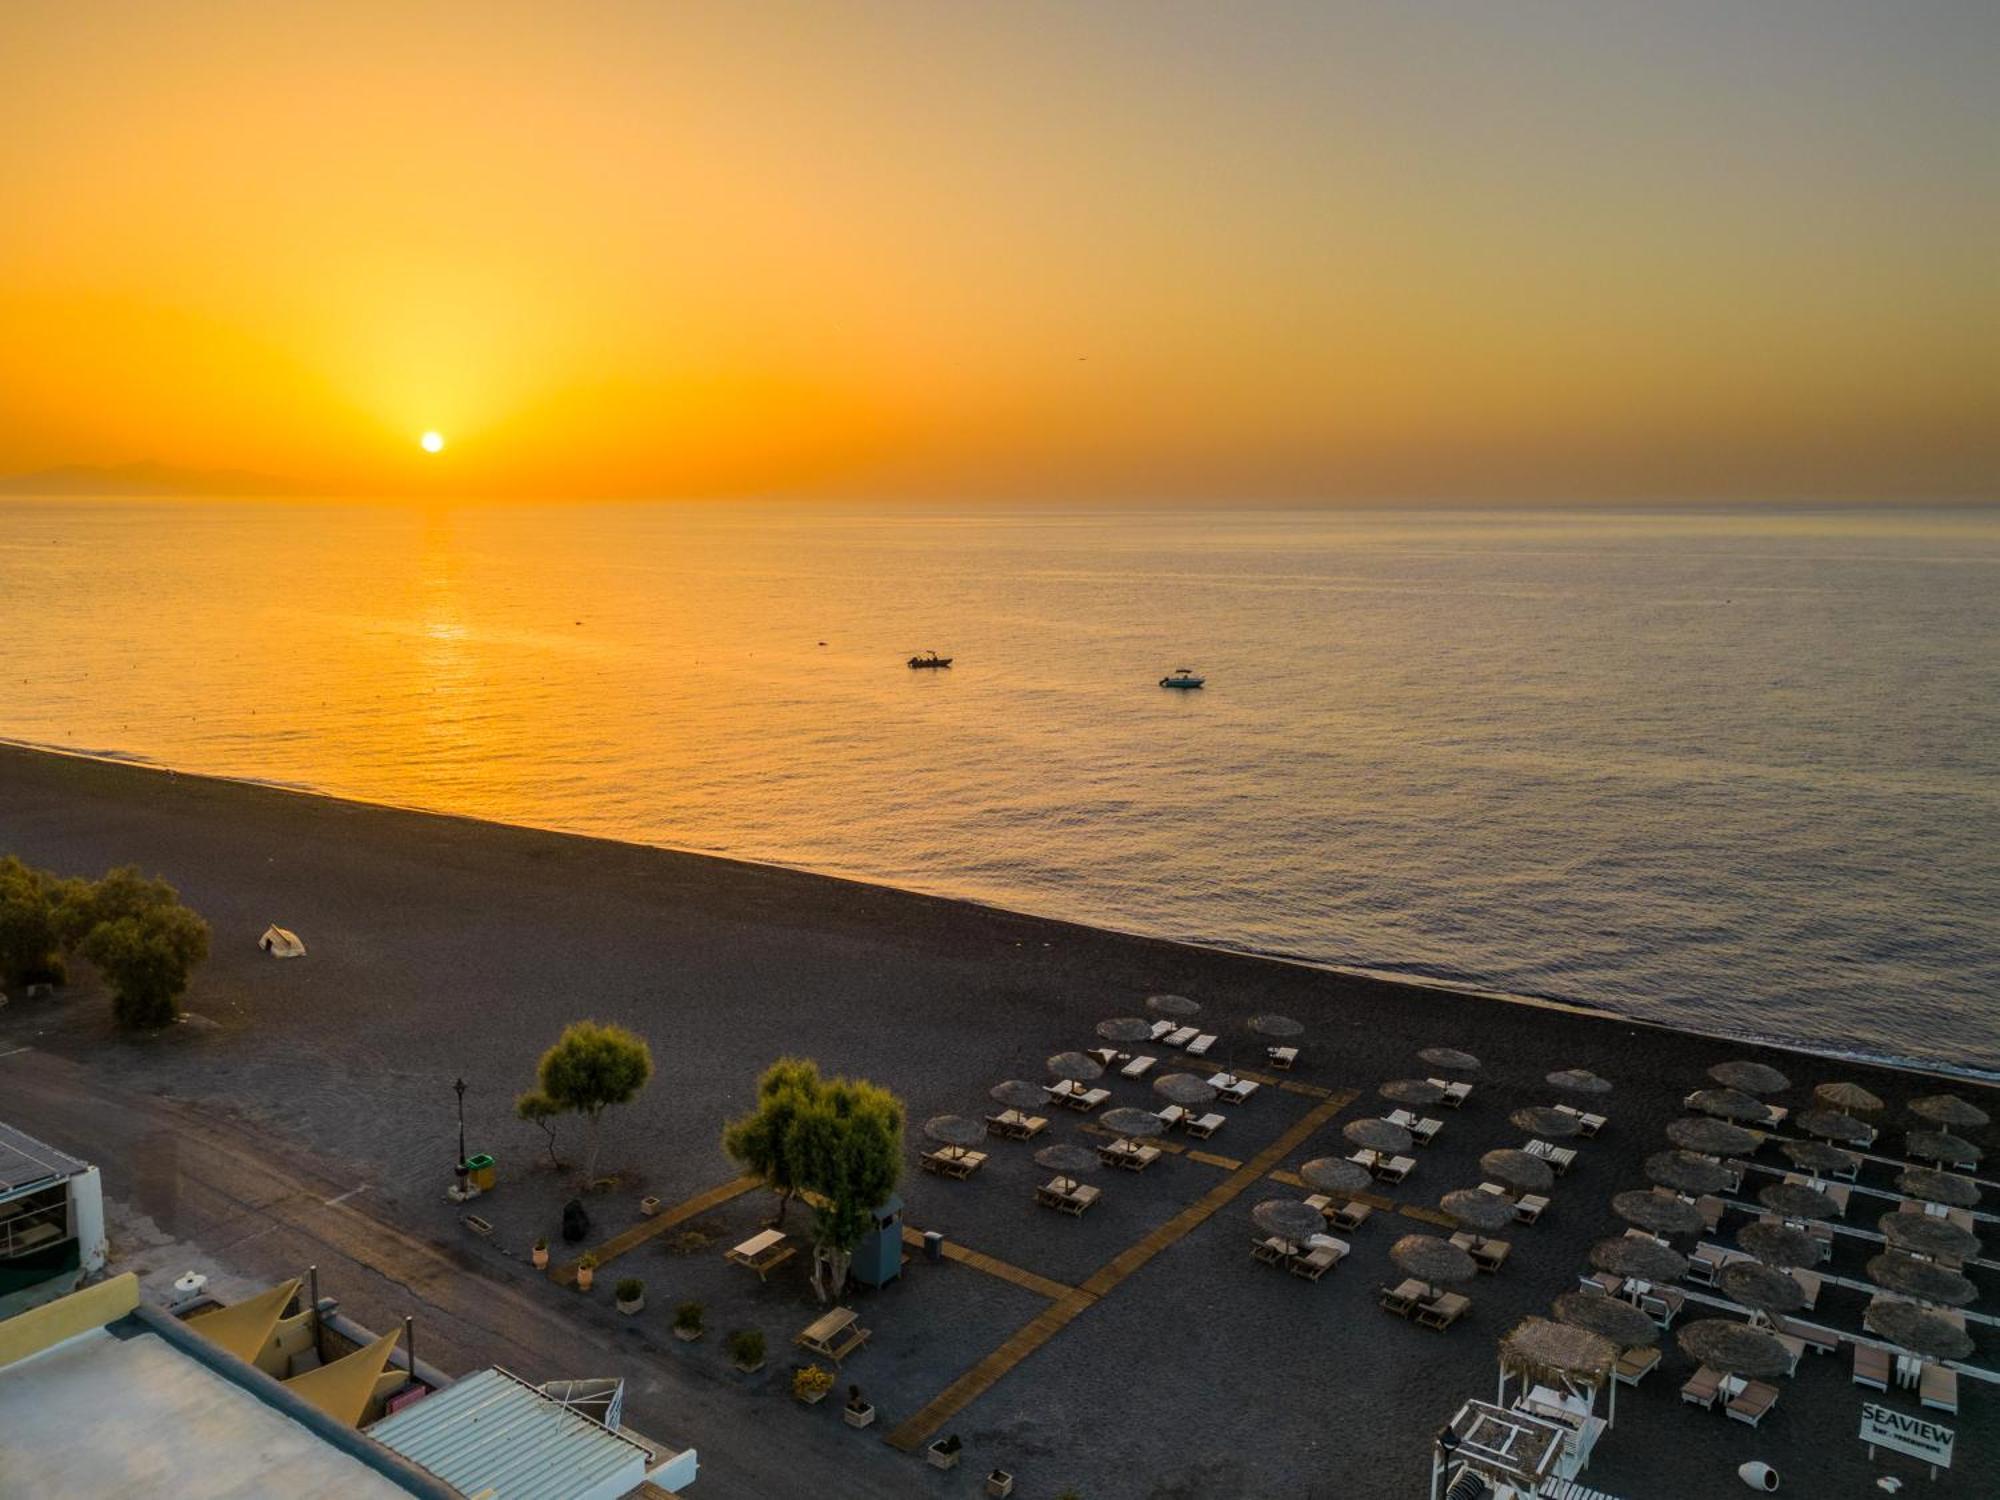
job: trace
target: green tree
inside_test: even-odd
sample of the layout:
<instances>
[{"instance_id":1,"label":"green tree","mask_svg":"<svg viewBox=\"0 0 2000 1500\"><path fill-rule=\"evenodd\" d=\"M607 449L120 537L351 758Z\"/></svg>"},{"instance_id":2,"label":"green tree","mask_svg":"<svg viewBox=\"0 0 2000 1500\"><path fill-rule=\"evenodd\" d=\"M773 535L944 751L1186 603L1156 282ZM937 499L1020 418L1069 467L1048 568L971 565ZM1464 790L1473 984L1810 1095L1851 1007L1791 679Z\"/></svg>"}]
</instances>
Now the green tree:
<instances>
[{"instance_id":1,"label":"green tree","mask_svg":"<svg viewBox=\"0 0 2000 1500\"><path fill-rule=\"evenodd\" d=\"M113 988L115 1017L122 1026L157 1027L171 1023L179 1015L179 1002L194 967L209 955L208 924L179 900L177 891L163 880L143 876L135 867L121 867L95 883L76 880L54 882L50 887L54 927L63 945L89 960Z\"/></svg>"},{"instance_id":2,"label":"green tree","mask_svg":"<svg viewBox=\"0 0 2000 1500\"><path fill-rule=\"evenodd\" d=\"M564 1165L557 1154L555 1122L565 1111L546 1094L537 1089L518 1095L515 1101L515 1110L518 1118L535 1125L545 1133L547 1150L554 1167L560 1170Z\"/></svg>"},{"instance_id":3,"label":"green tree","mask_svg":"<svg viewBox=\"0 0 2000 1500\"><path fill-rule=\"evenodd\" d=\"M15 856L0 857L0 985L62 978L61 944L55 917L56 880L45 872L32 869Z\"/></svg>"},{"instance_id":4,"label":"green tree","mask_svg":"<svg viewBox=\"0 0 2000 1500\"><path fill-rule=\"evenodd\" d=\"M570 1024L538 1062L538 1089L516 1099L517 1115L542 1123L564 1113L582 1114L588 1127L583 1176L587 1185L595 1182L602 1117L605 1108L630 1102L648 1082L654 1068L647 1042L622 1027L585 1020Z\"/></svg>"},{"instance_id":5,"label":"green tree","mask_svg":"<svg viewBox=\"0 0 2000 1500\"><path fill-rule=\"evenodd\" d=\"M823 1085L818 1065L809 1059L787 1057L779 1059L759 1077L757 1107L725 1126L721 1139L725 1154L779 1195L777 1222L782 1225L790 1202L802 1186L791 1155L792 1125L820 1095Z\"/></svg>"}]
</instances>

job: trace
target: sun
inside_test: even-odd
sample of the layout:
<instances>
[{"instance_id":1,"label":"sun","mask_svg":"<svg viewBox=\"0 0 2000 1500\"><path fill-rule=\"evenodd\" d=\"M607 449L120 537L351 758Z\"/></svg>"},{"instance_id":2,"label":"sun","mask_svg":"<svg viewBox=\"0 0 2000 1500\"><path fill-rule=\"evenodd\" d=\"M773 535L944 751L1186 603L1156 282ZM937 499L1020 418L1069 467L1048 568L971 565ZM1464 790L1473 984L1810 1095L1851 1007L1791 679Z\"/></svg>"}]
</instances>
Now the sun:
<instances>
[{"instance_id":1,"label":"sun","mask_svg":"<svg viewBox=\"0 0 2000 1500\"><path fill-rule=\"evenodd\" d=\"M420 438L420 446L427 452L433 454L441 452L445 446L445 440L442 434L436 431L425 431Z\"/></svg>"}]
</instances>

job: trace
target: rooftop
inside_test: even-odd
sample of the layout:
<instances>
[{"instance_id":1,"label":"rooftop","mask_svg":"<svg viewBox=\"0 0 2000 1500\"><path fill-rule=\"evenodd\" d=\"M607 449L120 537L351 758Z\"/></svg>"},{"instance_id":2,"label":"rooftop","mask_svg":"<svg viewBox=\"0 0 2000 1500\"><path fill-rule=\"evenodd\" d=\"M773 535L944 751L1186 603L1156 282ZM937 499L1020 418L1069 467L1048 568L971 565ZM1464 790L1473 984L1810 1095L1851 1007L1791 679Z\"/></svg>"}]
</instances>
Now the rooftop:
<instances>
[{"instance_id":1,"label":"rooftop","mask_svg":"<svg viewBox=\"0 0 2000 1500\"><path fill-rule=\"evenodd\" d=\"M89 1170L88 1165L8 1125L0 1124L0 1192L9 1192L64 1180Z\"/></svg>"}]
</instances>

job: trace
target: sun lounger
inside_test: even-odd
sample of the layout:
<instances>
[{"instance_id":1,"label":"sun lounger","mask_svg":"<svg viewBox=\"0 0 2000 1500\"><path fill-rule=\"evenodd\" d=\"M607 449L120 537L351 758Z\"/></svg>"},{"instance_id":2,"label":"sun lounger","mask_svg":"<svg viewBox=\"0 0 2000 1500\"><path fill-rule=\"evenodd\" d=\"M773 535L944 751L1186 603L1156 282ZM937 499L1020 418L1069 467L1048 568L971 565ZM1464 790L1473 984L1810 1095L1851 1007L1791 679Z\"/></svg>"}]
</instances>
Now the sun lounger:
<instances>
[{"instance_id":1,"label":"sun lounger","mask_svg":"<svg viewBox=\"0 0 2000 1500\"><path fill-rule=\"evenodd\" d=\"M1298 1049L1290 1046L1274 1046L1266 1049L1267 1060L1273 1068L1282 1071L1288 1071L1292 1069L1297 1059Z\"/></svg>"},{"instance_id":2,"label":"sun lounger","mask_svg":"<svg viewBox=\"0 0 2000 1500\"><path fill-rule=\"evenodd\" d=\"M1560 1104L1555 1106L1558 1111L1577 1118L1579 1126L1578 1134L1585 1139L1595 1138L1608 1122L1606 1117L1585 1112L1571 1105Z\"/></svg>"},{"instance_id":3,"label":"sun lounger","mask_svg":"<svg viewBox=\"0 0 2000 1500\"><path fill-rule=\"evenodd\" d=\"M1515 1203L1515 1216L1517 1221L1531 1225L1537 1222L1542 1213L1550 1207L1550 1199L1542 1195L1525 1194Z\"/></svg>"},{"instance_id":4,"label":"sun lounger","mask_svg":"<svg viewBox=\"0 0 2000 1500\"><path fill-rule=\"evenodd\" d=\"M1283 1261L1292 1251L1286 1242L1276 1237L1253 1238L1251 1245L1251 1253L1254 1259L1261 1263L1276 1265Z\"/></svg>"},{"instance_id":5,"label":"sun lounger","mask_svg":"<svg viewBox=\"0 0 2000 1500\"><path fill-rule=\"evenodd\" d=\"M1806 1351L1806 1343L1795 1336L1787 1334L1781 1334L1776 1337L1788 1356L1788 1365L1785 1373L1789 1376L1796 1374L1798 1363Z\"/></svg>"},{"instance_id":6,"label":"sun lounger","mask_svg":"<svg viewBox=\"0 0 2000 1500\"><path fill-rule=\"evenodd\" d=\"M1712 1410L1720 1391L1721 1379L1719 1373L1704 1364L1681 1387L1681 1396L1684 1401Z\"/></svg>"},{"instance_id":7,"label":"sun lounger","mask_svg":"<svg viewBox=\"0 0 2000 1500\"><path fill-rule=\"evenodd\" d=\"M1202 1034L1186 1044L1186 1053L1191 1056L1205 1056L1211 1049L1219 1038L1216 1034Z\"/></svg>"},{"instance_id":8,"label":"sun lounger","mask_svg":"<svg viewBox=\"0 0 2000 1500\"><path fill-rule=\"evenodd\" d=\"M1763 1417L1775 1406L1780 1393L1777 1387L1758 1381L1749 1381L1739 1394L1727 1402L1727 1413L1731 1418L1757 1427Z\"/></svg>"},{"instance_id":9,"label":"sun lounger","mask_svg":"<svg viewBox=\"0 0 2000 1500\"><path fill-rule=\"evenodd\" d=\"M1386 1159L1378 1157L1371 1169L1379 1179L1393 1183L1402 1183L1417 1164L1414 1158L1405 1156L1394 1156Z\"/></svg>"},{"instance_id":10,"label":"sun lounger","mask_svg":"<svg viewBox=\"0 0 2000 1500\"><path fill-rule=\"evenodd\" d=\"M1451 1081L1431 1077L1427 1081L1443 1090L1445 1096L1438 1102L1445 1107L1455 1109L1460 1108L1468 1099L1473 1087L1470 1083Z\"/></svg>"},{"instance_id":11,"label":"sun lounger","mask_svg":"<svg viewBox=\"0 0 2000 1500\"><path fill-rule=\"evenodd\" d=\"M1073 1093L1082 1092L1082 1086L1070 1080L1062 1080L1055 1083L1043 1085L1043 1091L1050 1103L1064 1103Z\"/></svg>"},{"instance_id":12,"label":"sun lounger","mask_svg":"<svg viewBox=\"0 0 2000 1500\"><path fill-rule=\"evenodd\" d=\"M1224 1074L1217 1074L1208 1081L1217 1088L1219 1096L1235 1104L1244 1104L1259 1090L1260 1085L1253 1081Z\"/></svg>"},{"instance_id":13,"label":"sun lounger","mask_svg":"<svg viewBox=\"0 0 2000 1500\"><path fill-rule=\"evenodd\" d=\"M1878 1346L1857 1342L1852 1347L1852 1383L1887 1392L1891 1378L1892 1362L1889 1351Z\"/></svg>"},{"instance_id":14,"label":"sun lounger","mask_svg":"<svg viewBox=\"0 0 2000 1500\"><path fill-rule=\"evenodd\" d=\"M1016 1110L1008 1110L998 1114L985 1117L988 1134L1007 1139L1029 1140L1047 1128L1048 1122L1045 1117L1026 1115Z\"/></svg>"},{"instance_id":15,"label":"sun lounger","mask_svg":"<svg viewBox=\"0 0 2000 1500\"><path fill-rule=\"evenodd\" d=\"M1416 1311L1416 1319L1421 1324L1444 1332L1469 1311L1472 1305L1470 1298L1458 1293L1445 1293L1433 1301L1419 1304Z\"/></svg>"},{"instance_id":16,"label":"sun lounger","mask_svg":"<svg viewBox=\"0 0 2000 1500\"><path fill-rule=\"evenodd\" d=\"M1636 1297L1635 1304L1658 1325L1663 1328L1670 1327L1686 1305L1686 1294L1673 1288L1656 1287Z\"/></svg>"},{"instance_id":17,"label":"sun lounger","mask_svg":"<svg viewBox=\"0 0 2000 1500\"><path fill-rule=\"evenodd\" d=\"M1432 1118L1420 1118L1406 1110L1398 1109L1383 1117L1391 1123L1408 1130L1418 1144L1428 1144L1442 1128L1442 1121Z\"/></svg>"},{"instance_id":18,"label":"sun lounger","mask_svg":"<svg viewBox=\"0 0 2000 1500\"><path fill-rule=\"evenodd\" d=\"M1958 1376L1956 1372L1937 1363L1927 1363L1918 1382L1920 1405L1956 1414L1958 1410Z\"/></svg>"},{"instance_id":19,"label":"sun lounger","mask_svg":"<svg viewBox=\"0 0 2000 1500\"><path fill-rule=\"evenodd\" d=\"M1190 1111L1178 1105L1168 1105L1155 1112L1155 1117L1161 1120L1167 1128L1172 1129L1191 1116Z\"/></svg>"},{"instance_id":20,"label":"sun lounger","mask_svg":"<svg viewBox=\"0 0 2000 1500\"><path fill-rule=\"evenodd\" d=\"M1490 1238L1481 1238L1468 1252L1481 1272L1497 1275L1511 1254L1511 1243Z\"/></svg>"},{"instance_id":21,"label":"sun lounger","mask_svg":"<svg viewBox=\"0 0 2000 1500\"><path fill-rule=\"evenodd\" d=\"M1623 1290L1624 1278L1613 1273L1600 1271L1586 1275L1579 1274L1579 1288L1586 1292L1617 1296Z\"/></svg>"},{"instance_id":22,"label":"sun lounger","mask_svg":"<svg viewBox=\"0 0 2000 1500\"><path fill-rule=\"evenodd\" d=\"M1157 1064L1158 1059L1149 1055L1136 1055L1119 1069L1122 1076L1134 1079L1144 1078Z\"/></svg>"},{"instance_id":23,"label":"sun lounger","mask_svg":"<svg viewBox=\"0 0 2000 1500\"><path fill-rule=\"evenodd\" d=\"M1530 1154L1547 1161L1558 1176L1565 1175L1576 1160L1576 1151L1571 1148L1562 1148L1538 1139L1528 1141L1524 1149Z\"/></svg>"},{"instance_id":24,"label":"sun lounger","mask_svg":"<svg viewBox=\"0 0 2000 1500\"><path fill-rule=\"evenodd\" d=\"M1350 1247L1344 1242L1327 1235L1314 1235L1308 1240L1305 1252L1290 1256L1289 1268L1293 1274L1317 1281L1328 1270L1336 1266L1349 1252Z\"/></svg>"},{"instance_id":25,"label":"sun lounger","mask_svg":"<svg viewBox=\"0 0 2000 1500\"><path fill-rule=\"evenodd\" d=\"M1036 1202L1079 1218L1102 1194L1095 1186L1077 1184L1065 1191L1061 1179L1053 1179L1036 1190Z\"/></svg>"},{"instance_id":26,"label":"sun lounger","mask_svg":"<svg viewBox=\"0 0 2000 1500\"><path fill-rule=\"evenodd\" d=\"M1184 1129L1189 1135L1199 1139L1208 1139L1227 1122L1225 1116L1211 1112L1184 1123Z\"/></svg>"},{"instance_id":27,"label":"sun lounger","mask_svg":"<svg viewBox=\"0 0 2000 1500\"><path fill-rule=\"evenodd\" d=\"M1114 1065L1122 1055L1114 1047L1086 1048L1086 1054L1099 1062L1101 1066L1108 1069Z\"/></svg>"},{"instance_id":28,"label":"sun lounger","mask_svg":"<svg viewBox=\"0 0 2000 1500\"><path fill-rule=\"evenodd\" d=\"M1160 1148L1139 1143L1118 1141L1098 1146L1098 1157L1107 1165L1140 1173L1164 1155Z\"/></svg>"},{"instance_id":29,"label":"sun lounger","mask_svg":"<svg viewBox=\"0 0 2000 1500\"><path fill-rule=\"evenodd\" d=\"M1661 1350L1656 1346L1625 1350L1617 1360L1613 1372L1614 1380L1627 1385L1636 1387L1644 1377L1658 1365L1661 1359Z\"/></svg>"},{"instance_id":30,"label":"sun lounger","mask_svg":"<svg viewBox=\"0 0 2000 1500\"><path fill-rule=\"evenodd\" d=\"M1162 1045L1177 1048L1185 1048L1199 1036L1198 1028L1190 1026L1183 1026L1172 1031L1165 1036L1158 1039Z\"/></svg>"},{"instance_id":31,"label":"sun lounger","mask_svg":"<svg viewBox=\"0 0 2000 1500\"><path fill-rule=\"evenodd\" d=\"M1337 1227L1351 1232L1358 1229L1365 1224L1374 1211L1371 1205L1352 1199L1345 1205L1332 1211L1327 1217Z\"/></svg>"},{"instance_id":32,"label":"sun lounger","mask_svg":"<svg viewBox=\"0 0 2000 1500\"><path fill-rule=\"evenodd\" d=\"M1695 1199L1695 1207L1702 1216L1705 1230L1709 1232L1715 1231L1727 1207L1725 1200L1714 1195L1705 1194Z\"/></svg>"},{"instance_id":33,"label":"sun lounger","mask_svg":"<svg viewBox=\"0 0 2000 1500\"><path fill-rule=\"evenodd\" d=\"M958 1180L969 1178L983 1165L987 1158L986 1153L948 1148L942 1148L922 1154L921 1163L927 1172Z\"/></svg>"},{"instance_id":34,"label":"sun lounger","mask_svg":"<svg viewBox=\"0 0 2000 1500\"><path fill-rule=\"evenodd\" d=\"M1392 1289L1385 1287L1380 1290L1380 1306L1400 1316L1408 1317L1413 1311L1426 1289L1423 1284L1413 1279L1406 1279Z\"/></svg>"},{"instance_id":35,"label":"sun lounger","mask_svg":"<svg viewBox=\"0 0 2000 1500\"><path fill-rule=\"evenodd\" d=\"M1163 1019L1152 1022L1150 1040L1156 1043L1180 1028L1175 1021Z\"/></svg>"},{"instance_id":36,"label":"sun lounger","mask_svg":"<svg viewBox=\"0 0 2000 1500\"><path fill-rule=\"evenodd\" d=\"M1071 1109L1088 1114L1111 1097L1109 1090L1098 1086L1085 1091L1072 1093L1066 1102Z\"/></svg>"},{"instance_id":37,"label":"sun lounger","mask_svg":"<svg viewBox=\"0 0 2000 1500\"><path fill-rule=\"evenodd\" d=\"M1820 1274L1809 1270L1795 1268L1787 1272L1798 1283L1804 1296L1803 1306L1805 1310L1815 1310L1823 1279Z\"/></svg>"},{"instance_id":38,"label":"sun lounger","mask_svg":"<svg viewBox=\"0 0 2000 1500\"><path fill-rule=\"evenodd\" d=\"M1816 1353L1823 1354L1831 1353L1838 1349L1839 1336L1831 1331L1804 1322L1791 1320L1781 1316L1773 1316L1771 1320L1775 1332L1782 1336L1793 1338Z\"/></svg>"}]
</instances>

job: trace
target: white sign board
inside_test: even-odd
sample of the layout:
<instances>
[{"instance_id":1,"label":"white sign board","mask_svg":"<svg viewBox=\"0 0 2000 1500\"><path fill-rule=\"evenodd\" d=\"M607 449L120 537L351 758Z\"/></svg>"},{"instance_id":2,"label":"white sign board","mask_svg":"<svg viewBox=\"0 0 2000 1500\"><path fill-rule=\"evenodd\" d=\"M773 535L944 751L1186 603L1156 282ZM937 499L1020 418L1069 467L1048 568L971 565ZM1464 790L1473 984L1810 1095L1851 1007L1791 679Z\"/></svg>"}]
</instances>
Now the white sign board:
<instances>
[{"instance_id":1,"label":"white sign board","mask_svg":"<svg viewBox=\"0 0 2000 1500\"><path fill-rule=\"evenodd\" d=\"M1863 1403L1859 1438L1871 1447L1882 1446L1909 1455L1935 1467L1950 1468L1955 1432L1927 1420L1872 1403Z\"/></svg>"}]
</instances>

